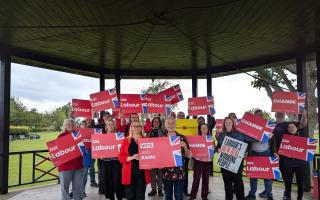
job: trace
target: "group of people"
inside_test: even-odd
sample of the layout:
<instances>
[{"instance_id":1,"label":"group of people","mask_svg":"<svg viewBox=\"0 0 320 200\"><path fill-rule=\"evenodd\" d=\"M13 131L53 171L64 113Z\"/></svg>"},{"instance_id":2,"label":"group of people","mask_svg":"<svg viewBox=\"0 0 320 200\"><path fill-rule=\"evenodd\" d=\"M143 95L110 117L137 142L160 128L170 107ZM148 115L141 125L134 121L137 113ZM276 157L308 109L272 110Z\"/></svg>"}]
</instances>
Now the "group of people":
<instances>
[{"instance_id":1,"label":"group of people","mask_svg":"<svg viewBox=\"0 0 320 200\"><path fill-rule=\"evenodd\" d=\"M247 156L263 156L267 157L271 156L275 156L279 158L279 166L285 186L285 190L283 196L283 200L291 200L291 190L294 173L296 176L296 180L298 188L297 200L302 200L304 189L304 176L308 169L307 166L307 161L291 158L277 154L278 150L279 150L283 135L286 134L305 137L299 130L303 129L307 124L306 110L303 112L300 123L292 122L285 122L285 114L277 112L275 115L276 121L276 125L273 132L273 137L266 143L262 143L251 138L242 133L238 132L236 129L237 120L236 115L232 113L224 120L222 132L218 136L218 143L215 150L219 153L225 136L226 136L248 143ZM221 169L225 190L225 200L232 200L235 192L237 200L252 200L256 199L257 185L257 179L253 178L250 178L250 189L248 195L245 197L243 179L242 181L243 173L243 160L237 173L234 173L224 169ZM264 179L264 191L258 194L260 198L264 198L269 200L273 200L272 189L272 179ZM256 110L253 114L263 117L263 110Z\"/></svg>"},{"instance_id":2,"label":"group of people","mask_svg":"<svg viewBox=\"0 0 320 200\"><path fill-rule=\"evenodd\" d=\"M191 200L197 199L197 195L201 178L202 180L201 199L204 200L208 199L209 187L209 176L213 174L213 163L212 158L194 157L190 151L188 141L186 137L176 132L176 119L188 119L183 112L172 113L165 119L159 116L152 117L152 121L147 115L144 123L139 119L139 115L135 113L130 114L129 121L125 122L119 119L114 120L109 112L104 112L99 122L96 126L93 121L85 121L81 122L80 128L90 127L91 128L102 128L104 134L113 133L117 131L124 132L126 137L121 146L118 158L98 159L98 185L100 194L104 194L107 199L116 199L141 200L145 199L146 188L147 184L151 183L151 190L147 196L154 196L158 194L160 197L165 196L165 200L182 200L186 195ZM293 176L296 173L298 189L298 200L302 200L303 193L304 175L306 168L307 162L300 160L277 155L283 134L299 135L299 130L306 126L307 122L306 117L306 112L304 112L300 123L289 122L285 122L285 114L281 113L276 113L276 126L274 130L274 135L268 143L262 143L251 138L236 130L237 120L235 113L231 113L224 119L222 131L216 135L217 144L214 152L220 152L221 147L224 137L227 136L248 143L248 156L276 156L280 158L280 168L285 185L285 189L283 197L284 200L291 200L291 188ZM138 139L142 137L167 137L173 135L180 136L181 150L183 158L183 166L159 169L141 170L139 166ZM95 187L94 168L94 161L90 156L92 150L88 149L88 158L85 159L80 157L59 166L62 200L68 200L72 197L76 200L81 200L85 195L85 187L87 180L88 168L90 172L91 185ZM251 200L256 199L257 185L257 179L250 179L250 190L247 196L245 196L243 180L242 181L243 161L237 174L221 168L225 191L225 200L232 200L234 192L238 200ZM212 131L216 124L213 116L209 116L209 123L205 123L204 117L197 118L198 124L198 134L202 136L212 135ZM264 184L265 190L258 195L260 197L272 200L272 180L265 179ZM59 135L59 137L72 133L76 128L75 122L71 119L66 119L63 125L64 132ZM188 179L189 169L192 164L188 162L192 162L193 176L193 181L190 194L188 192ZM257 109L254 114L263 117L263 112ZM72 195L70 195L69 187L72 183Z\"/></svg>"}]
</instances>

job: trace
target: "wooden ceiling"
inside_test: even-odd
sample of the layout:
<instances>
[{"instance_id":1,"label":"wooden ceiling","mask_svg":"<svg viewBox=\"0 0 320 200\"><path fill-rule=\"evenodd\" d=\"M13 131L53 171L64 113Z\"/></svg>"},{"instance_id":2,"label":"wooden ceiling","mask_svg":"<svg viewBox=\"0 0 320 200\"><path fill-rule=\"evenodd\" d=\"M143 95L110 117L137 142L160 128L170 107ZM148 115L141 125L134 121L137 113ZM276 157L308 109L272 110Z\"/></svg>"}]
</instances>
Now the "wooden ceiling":
<instances>
[{"instance_id":1,"label":"wooden ceiling","mask_svg":"<svg viewBox=\"0 0 320 200\"><path fill-rule=\"evenodd\" d=\"M124 77L186 77L195 74L200 76L209 73L217 74L222 73L233 73L243 69L260 66L272 62L294 59L298 54L309 54L315 50L317 25L320 20L316 20L320 4L319 0L193 0L178 0L174 1L164 0L65 0L35 0L29 1L9 0L0 0L0 51L11 54L13 62L96 77L100 72L109 75L120 75Z\"/></svg>"}]
</instances>

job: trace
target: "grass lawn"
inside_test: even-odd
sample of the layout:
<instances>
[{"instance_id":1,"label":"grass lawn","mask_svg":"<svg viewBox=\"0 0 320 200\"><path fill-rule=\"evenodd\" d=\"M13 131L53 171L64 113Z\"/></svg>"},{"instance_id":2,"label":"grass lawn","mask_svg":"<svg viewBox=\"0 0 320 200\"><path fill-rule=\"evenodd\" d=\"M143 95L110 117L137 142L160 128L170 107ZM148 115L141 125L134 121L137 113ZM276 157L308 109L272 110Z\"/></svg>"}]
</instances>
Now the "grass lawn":
<instances>
[{"instance_id":1,"label":"grass lawn","mask_svg":"<svg viewBox=\"0 0 320 200\"><path fill-rule=\"evenodd\" d=\"M41 138L37 140L28 140L30 139L22 140L18 140L10 142L10 152L26 151L37 150L43 150L47 149L46 142L55 139L60 132L40 132L42 133L37 133ZM32 154L26 154L22 156L22 164L21 162L22 170L21 183L32 182L32 169L33 161ZM19 183L19 155L11 155L9 159L9 185L14 185ZM46 161L42 164L37 167L44 170L51 169L53 166L51 162ZM44 160L36 155L35 163L37 163ZM54 177L47 175L38 180L50 179ZM43 173L36 171L35 176L37 178ZM40 155L47 157L48 153L41 153ZM57 175L57 170L53 170L52 173ZM49 184L47 182L39 184ZM23 187L30 187L28 186L20 186ZM18 189L16 187L12 189Z\"/></svg>"}]
</instances>

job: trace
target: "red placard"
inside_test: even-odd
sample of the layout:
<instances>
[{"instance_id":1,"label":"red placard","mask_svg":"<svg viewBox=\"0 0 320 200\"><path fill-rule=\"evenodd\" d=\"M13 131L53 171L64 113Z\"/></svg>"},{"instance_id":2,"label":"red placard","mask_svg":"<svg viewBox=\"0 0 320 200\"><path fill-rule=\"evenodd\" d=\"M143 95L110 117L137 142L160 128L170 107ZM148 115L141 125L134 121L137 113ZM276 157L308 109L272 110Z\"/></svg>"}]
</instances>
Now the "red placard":
<instances>
[{"instance_id":1,"label":"red placard","mask_svg":"<svg viewBox=\"0 0 320 200\"><path fill-rule=\"evenodd\" d=\"M72 112L72 116L75 117L84 117L90 119L92 118L92 108L89 100L73 99L72 100L72 109L71 107Z\"/></svg>"},{"instance_id":2,"label":"red placard","mask_svg":"<svg viewBox=\"0 0 320 200\"><path fill-rule=\"evenodd\" d=\"M121 94L120 97L120 107L121 113L125 114L126 113L146 113L147 111L147 104L148 98L147 100L147 95L131 94Z\"/></svg>"},{"instance_id":3,"label":"red placard","mask_svg":"<svg viewBox=\"0 0 320 200\"><path fill-rule=\"evenodd\" d=\"M102 128L81 128L83 129L79 129L81 135L83 139L83 143L84 143L86 149L92 148L91 147L91 139L92 135L97 134L102 134Z\"/></svg>"},{"instance_id":4,"label":"red placard","mask_svg":"<svg viewBox=\"0 0 320 200\"><path fill-rule=\"evenodd\" d=\"M184 100L179 84L178 84L174 86L164 90L158 93L158 94L165 95L166 100L172 101L171 102L171 104L175 104L183 100Z\"/></svg>"},{"instance_id":5,"label":"red placard","mask_svg":"<svg viewBox=\"0 0 320 200\"><path fill-rule=\"evenodd\" d=\"M170 167L183 166L180 141L180 136L171 136L169 137L146 138L141 138L138 140L139 152L139 163L140 169L146 169L161 168Z\"/></svg>"},{"instance_id":6,"label":"red placard","mask_svg":"<svg viewBox=\"0 0 320 200\"><path fill-rule=\"evenodd\" d=\"M207 96L205 97L200 97L188 98L188 110L189 116L202 115L211 115L215 114L214 103L214 98L211 96Z\"/></svg>"},{"instance_id":7,"label":"red placard","mask_svg":"<svg viewBox=\"0 0 320 200\"><path fill-rule=\"evenodd\" d=\"M142 101L147 103L147 113L155 113L169 115L171 112L171 101L166 99L164 94L148 94L147 96L147 100Z\"/></svg>"},{"instance_id":8,"label":"red placard","mask_svg":"<svg viewBox=\"0 0 320 200\"><path fill-rule=\"evenodd\" d=\"M292 114L293 113L297 114L302 113L305 109L305 101L306 93L302 92L290 92L274 91L272 95L272 111L275 112L279 112Z\"/></svg>"},{"instance_id":9,"label":"red placard","mask_svg":"<svg viewBox=\"0 0 320 200\"><path fill-rule=\"evenodd\" d=\"M214 154L214 141L213 136L209 135L205 136L207 137L199 136L187 136L189 146L193 157L198 158L213 158Z\"/></svg>"},{"instance_id":10,"label":"red placard","mask_svg":"<svg viewBox=\"0 0 320 200\"><path fill-rule=\"evenodd\" d=\"M118 156L122 142L125 138L125 137L124 133L120 132L115 132L117 133L99 134L92 135L91 143L92 145L92 157L95 158L114 158L118 157Z\"/></svg>"},{"instance_id":11,"label":"red placard","mask_svg":"<svg viewBox=\"0 0 320 200\"><path fill-rule=\"evenodd\" d=\"M216 135L218 136L222 131L224 119L216 119L216 127L215 125L216 131Z\"/></svg>"},{"instance_id":12,"label":"red placard","mask_svg":"<svg viewBox=\"0 0 320 200\"><path fill-rule=\"evenodd\" d=\"M279 158L275 157L270 157L252 156L248 156L246 159L246 176L250 178L254 178L273 179L278 179L278 181L281 177L280 175L279 164Z\"/></svg>"},{"instance_id":13,"label":"red placard","mask_svg":"<svg viewBox=\"0 0 320 200\"><path fill-rule=\"evenodd\" d=\"M271 137L272 137L272 133L275 126L276 125L272 122L267 120L261 117L248 112L246 112L237 126L237 130L248 136L253 138L264 143L268 142Z\"/></svg>"},{"instance_id":14,"label":"red placard","mask_svg":"<svg viewBox=\"0 0 320 200\"><path fill-rule=\"evenodd\" d=\"M318 177L318 172L316 171L314 171L314 179L313 177L314 185L312 195L313 198L316 199L319 197L319 193L318 190L319 186Z\"/></svg>"},{"instance_id":15,"label":"red placard","mask_svg":"<svg viewBox=\"0 0 320 200\"><path fill-rule=\"evenodd\" d=\"M125 113L121 112L121 109L119 108L115 108L113 109L112 110L112 116L117 119L126 119L130 117L130 113Z\"/></svg>"},{"instance_id":16,"label":"red placard","mask_svg":"<svg viewBox=\"0 0 320 200\"><path fill-rule=\"evenodd\" d=\"M116 88L113 88L108 90L92 94L90 94L90 98L92 109L98 112L98 111L102 111L119 107L119 103L116 91Z\"/></svg>"},{"instance_id":17,"label":"red placard","mask_svg":"<svg viewBox=\"0 0 320 200\"><path fill-rule=\"evenodd\" d=\"M316 139L290 135L288 134L284 134L282 138L281 144L279 149L278 154L281 155L292 158L294 158L307 161L313 161L314 154L317 146L318 141Z\"/></svg>"},{"instance_id":18,"label":"red placard","mask_svg":"<svg viewBox=\"0 0 320 200\"><path fill-rule=\"evenodd\" d=\"M79 131L76 131L76 132L66 135L51 141L47 142L48 152L49 150L49 155L51 160L55 166L60 166L60 165L72 160L85 154L85 147L83 143L83 139Z\"/></svg>"}]
</instances>

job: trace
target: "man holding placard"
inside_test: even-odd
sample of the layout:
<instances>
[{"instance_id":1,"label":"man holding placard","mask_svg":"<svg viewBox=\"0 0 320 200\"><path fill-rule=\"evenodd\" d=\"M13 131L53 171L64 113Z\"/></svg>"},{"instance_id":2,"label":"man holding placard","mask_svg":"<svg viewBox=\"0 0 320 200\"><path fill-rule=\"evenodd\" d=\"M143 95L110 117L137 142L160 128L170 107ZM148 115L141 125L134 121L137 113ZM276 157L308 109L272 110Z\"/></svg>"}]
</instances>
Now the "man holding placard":
<instances>
[{"instance_id":1,"label":"man holding placard","mask_svg":"<svg viewBox=\"0 0 320 200\"><path fill-rule=\"evenodd\" d=\"M248 150L249 152L249 156L256 156L269 157L275 149L270 147L274 144L270 142L273 140L270 139L269 141L264 143L259 141L251 143L250 142ZM272 180L270 179L264 179L264 186L265 188L263 192L259 194L259 197L263 198L267 198L269 200L273 200L272 189ZM257 184L258 180L257 178L250 178L250 189L249 193L246 197L246 200L252 200L256 199ZM254 115L261 116L259 117L263 118L263 111L258 109L254 113Z\"/></svg>"}]
</instances>

